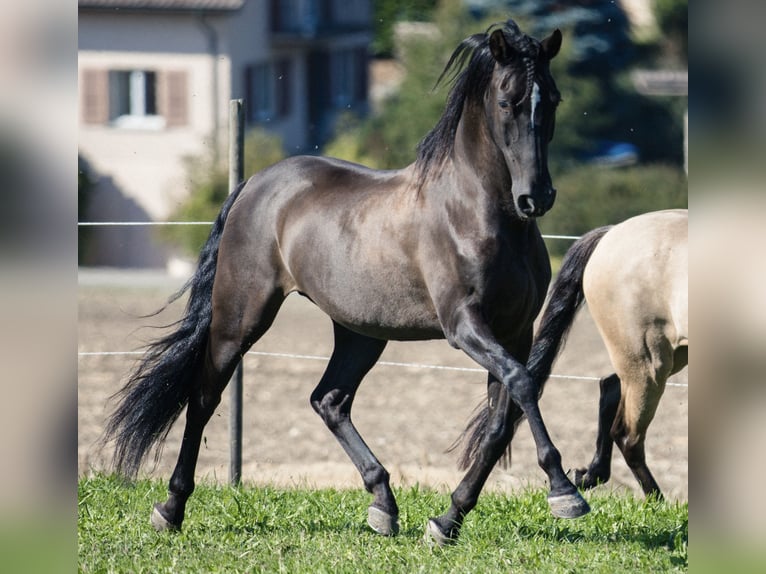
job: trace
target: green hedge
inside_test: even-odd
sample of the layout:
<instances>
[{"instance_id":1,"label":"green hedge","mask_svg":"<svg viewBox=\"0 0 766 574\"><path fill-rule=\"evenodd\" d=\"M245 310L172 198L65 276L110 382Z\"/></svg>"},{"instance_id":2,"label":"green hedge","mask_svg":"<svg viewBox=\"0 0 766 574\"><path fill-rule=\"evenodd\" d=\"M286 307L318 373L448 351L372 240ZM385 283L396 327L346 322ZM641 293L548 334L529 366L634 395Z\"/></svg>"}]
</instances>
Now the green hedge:
<instances>
[{"instance_id":1,"label":"green hedge","mask_svg":"<svg viewBox=\"0 0 766 574\"><path fill-rule=\"evenodd\" d=\"M539 222L543 234L580 235L599 226L618 223L632 216L646 212L671 208L686 208L688 204L688 183L685 173L678 168L664 165L649 165L618 169L609 169L593 166L583 166L570 170L554 179L554 185L558 191L555 206ZM571 244L564 242L549 242L549 250L554 255L562 255Z\"/></svg>"}]
</instances>

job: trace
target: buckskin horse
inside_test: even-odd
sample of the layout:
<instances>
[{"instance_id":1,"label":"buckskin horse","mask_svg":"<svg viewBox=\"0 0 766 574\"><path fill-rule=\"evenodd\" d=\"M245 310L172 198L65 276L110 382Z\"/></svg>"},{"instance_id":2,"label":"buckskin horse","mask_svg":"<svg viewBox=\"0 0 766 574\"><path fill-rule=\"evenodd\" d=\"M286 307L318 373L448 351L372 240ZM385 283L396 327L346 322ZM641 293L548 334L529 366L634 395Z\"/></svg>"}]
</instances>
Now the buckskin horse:
<instances>
[{"instance_id":1,"label":"buckskin horse","mask_svg":"<svg viewBox=\"0 0 766 574\"><path fill-rule=\"evenodd\" d=\"M398 509L386 471L354 427L350 414L355 392L390 340L445 339L487 369L490 394L503 398L490 404L491 429L474 463L452 495L452 504L445 514L427 522L427 535L440 545L457 539L464 516L474 507L484 483L510 437L506 414L513 401L524 411L536 442L539 462L550 480L549 506L556 517L578 517L591 510L562 470L560 454L550 439L539 410L537 390L524 365L532 343L533 322L544 301L550 279L550 261L535 220L554 206L555 192L547 166L547 148L553 136L555 112L560 96L548 65L561 46L560 30L539 42L523 33L511 19L459 43L438 81L448 77L452 84L441 119L419 144L414 163L400 170L379 171L336 159L306 156L291 157L259 172L240 185L223 206L202 249L197 270L176 297L189 290L188 304L174 331L152 343L118 397L119 403L107 422L104 438L115 443L114 461L117 471L133 477L150 449L164 441L170 427L186 405L186 426L167 500L154 506L151 520L157 530L181 528L187 500L194 489L194 471L203 432L239 359L269 328L286 296L295 291L310 299L333 320L335 345L327 368L309 401L359 470L365 487L373 496L367 522L378 533L389 536L398 532Z\"/></svg>"}]
</instances>

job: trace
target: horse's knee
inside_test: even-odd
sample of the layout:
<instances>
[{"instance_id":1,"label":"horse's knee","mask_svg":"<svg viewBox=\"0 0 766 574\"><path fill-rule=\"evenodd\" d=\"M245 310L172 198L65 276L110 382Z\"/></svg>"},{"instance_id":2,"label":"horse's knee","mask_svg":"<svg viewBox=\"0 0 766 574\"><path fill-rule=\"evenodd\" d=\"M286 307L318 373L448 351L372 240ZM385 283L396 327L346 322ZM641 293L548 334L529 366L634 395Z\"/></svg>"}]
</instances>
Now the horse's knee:
<instances>
[{"instance_id":1,"label":"horse's knee","mask_svg":"<svg viewBox=\"0 0 766 574\"><path fill-rule=\"evenodd\" d=\"M519 408L523 414L527 414L528 409L539 402L539 388L528 374L524 373L523 375L518 375L513 379L505 381L504 384L512 400Z\"/></svg>"}]
</instances>

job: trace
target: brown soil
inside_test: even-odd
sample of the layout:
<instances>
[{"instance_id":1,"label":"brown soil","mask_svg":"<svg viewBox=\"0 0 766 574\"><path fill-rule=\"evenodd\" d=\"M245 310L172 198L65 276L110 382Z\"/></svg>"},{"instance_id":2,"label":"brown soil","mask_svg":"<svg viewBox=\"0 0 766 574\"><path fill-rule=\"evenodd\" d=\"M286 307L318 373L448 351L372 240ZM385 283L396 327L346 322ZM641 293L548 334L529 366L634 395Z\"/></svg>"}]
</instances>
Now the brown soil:
<instances>
[{"instance_id":1,"label":"brown soil","mask_svg":"<svg viewBox=\"0 0 766 574\"><path fill-rule=\"evenodd\" d=\"M392 485L421 484L452 491L463 475L455 467L456 454L445 452L462 430L476 405L485 397L485 379L481 373L379 365L364 380L355 401L353 415L357 428L392 476ZM349 459L309 405L309 397L326 364L320 360L285 358L250 354L244 360L244 395L243 480L249 483L362 488L361 481ZM151 326L167 324L181 312L181 303L153 319L139 318L161 306L179 284L166 278L129 274L114 274L82 273L79 294L79 352L134 351L158 334ZM596 429L599 384L593 380L551 379L540 404L552 438L561 451L565 469L584 466L592 458ZM137 356L79 356L78 411L79 422L78 465L80 474L108 469L109 452L96 447L110 404L107 398L119 389ZM648 435L647 454L649 465L667 497L688 500L688 388L668 386ZM327 317L300 296L290 296L272 328L253 351L328 357L332 349L331 323ZM553 373L601 377L611 372L605 349L586 310L581 312ZM228 481L229 465L228 392L207 428L196 474L199 480ZM537 465L534 444L526 424L522 424L513 443L513 466L509 469L495 468L487 487L504 490L545 484L544 475ZM476 364L443 341L389 344L381 360L386 361L474 368ZM144 471L151 476L168 477L175 463L182 427L179 422L172 430L159 464ZM612 480L607 487L641 492L618 451L614 455ZM670 382L687 384L685 369Z\"/></svg>"}]
</instances>

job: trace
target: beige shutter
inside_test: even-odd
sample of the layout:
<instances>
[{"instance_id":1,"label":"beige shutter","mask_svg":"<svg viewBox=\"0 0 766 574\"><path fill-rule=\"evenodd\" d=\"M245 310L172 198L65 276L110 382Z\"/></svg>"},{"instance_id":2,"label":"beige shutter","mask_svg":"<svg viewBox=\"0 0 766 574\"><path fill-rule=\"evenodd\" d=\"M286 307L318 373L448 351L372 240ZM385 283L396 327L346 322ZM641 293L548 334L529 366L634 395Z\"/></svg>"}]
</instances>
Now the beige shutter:
<instances>
[{"instance_id":1,"label":"beige shutter","mask_svg":"<svg viewBox=\"0 0 766 574\"><path fill-rule=\"evenodd\" d=\"M109 120L109 75L107 70L101 69L86 69L82 71L82 78L80 99L81 105L81 122L88 124L106 124Z\"/></svg>"},{"instance_id":2,"label":"beige shutter","mask_svg":"<svg viewBox=\"0 0 766 574\"><path fill-rule=\"evenodd\" d=\"M175 127L187 125L189 121L189 101L187 71L167 71L159 74L158 98L159 114L165 117L167 127Z\"/></svg>"}]
</instances>

